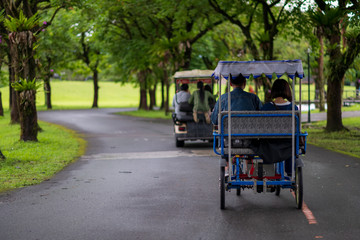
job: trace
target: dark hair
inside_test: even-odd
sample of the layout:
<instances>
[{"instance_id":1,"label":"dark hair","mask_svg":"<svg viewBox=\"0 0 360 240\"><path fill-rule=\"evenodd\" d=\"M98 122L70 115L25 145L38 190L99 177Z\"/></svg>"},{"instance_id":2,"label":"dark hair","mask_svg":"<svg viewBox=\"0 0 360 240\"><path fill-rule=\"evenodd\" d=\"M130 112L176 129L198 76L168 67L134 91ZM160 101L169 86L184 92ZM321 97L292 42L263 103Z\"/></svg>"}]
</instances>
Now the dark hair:
<instances>
[{"instance_id":1,"label":"dark hair","mask_svg":"<svg viewBox=\"0 0 360 240\"><path fill-rule=\"evenodd\" d=\"M238 86L242 86L246 83L246 79L241 73L235 78L233 78L231 74L229 74L230 82L234 85Z\"/></svg>"},{"instance_id":2,"label":"dark hair","mask_svg":"<svg viewBox=\"0 0 360 240\"><path fill-rule=\"evenodd\" d=\"M202 81L198 81L197 83L197 87L199 90L200 98L201 102L204 102L205 96L204 89L203 85L204 86L203 82Z\"/></svg>"},{"instance_id":3,"label":"dark hair","mask_svg":"<svg viewBox=\"0 0 360 240\"><path fill-rule=\"evenodd\" d=\"M287 81L283 79L277 79L273 84L271 90L271 99L278 98L276 97L281 97L288 100L290 103L292 100L292 93L290 89L290 87Z\"/></svg>"},{"instance_id":4,"label":"dark hair","mask_svg":"<svg viewBox=\"0 0 360 240\"><path fill-rule=\"evenodd\" d=\"M182 91L187 91L189 88L188 84L182 84L180 88Z\"/></svg>"},{"instance_id":5,"label":"dark hair","mask_svg":"<svg viewBox=\"0 0 360 240\"><path fill-rule=\"evenodd\" d=\"M211 93L212 93L212 89L210 85L208 85L208 84L204 86L204 90L209 91Z\"/></svg>"}]
</instances>

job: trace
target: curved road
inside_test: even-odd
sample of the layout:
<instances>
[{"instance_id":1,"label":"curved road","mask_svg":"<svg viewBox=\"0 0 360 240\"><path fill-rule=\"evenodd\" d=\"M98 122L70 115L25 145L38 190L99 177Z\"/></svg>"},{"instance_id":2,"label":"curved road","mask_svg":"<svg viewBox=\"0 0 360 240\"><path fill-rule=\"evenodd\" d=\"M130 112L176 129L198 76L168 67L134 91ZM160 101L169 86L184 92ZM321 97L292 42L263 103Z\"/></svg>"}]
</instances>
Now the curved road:
<instances>
[{"instance_id":1,"label":"curved road","mask_svg":"<svg viewBox=\"0 0 360 240\"><path fill-rule=\"evenodd\" d=\"M218 157L213 154L211 145L204 143L191 143L180 149L175 147L171 122L167 120L149 120L111 114L121 109L97 109L95 110L76 110L39 112L39 119L63 125L77 131L88 143L86 154L75 163L67 167L50 180L43 183L0 195L0 240L65 240L170 239L291 239L360 239L360 233L360 171L358 159L310 146L305 161L304 175L305 201L307 208L302 211L296 209L295 200L289 191L282 191L279 197L274 194L255 194L249 189L238 198L234 191L226 194L226 210L220 211L218 183L219 168Z\"/></svg>"}]
</instances>

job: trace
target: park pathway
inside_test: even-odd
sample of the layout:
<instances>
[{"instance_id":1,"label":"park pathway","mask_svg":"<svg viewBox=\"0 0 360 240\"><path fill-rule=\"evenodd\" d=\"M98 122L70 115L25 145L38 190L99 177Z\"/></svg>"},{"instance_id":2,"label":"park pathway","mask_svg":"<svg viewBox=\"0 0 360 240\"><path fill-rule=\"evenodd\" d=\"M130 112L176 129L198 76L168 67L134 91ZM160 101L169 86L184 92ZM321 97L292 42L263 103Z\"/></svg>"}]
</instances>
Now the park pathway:
<instances>
[{"instance_id":1,"label":"park pathway","mask_svg":"<svg viewBox=\"0 0 360 240\"><path fill-rule=\"evenodd\" d=\"M326 112L321 112L323 113L311 113L310 116L310 120L313 121L317 121L326 120L327 116L326 117ZM347 112L342 112L342 116L343 118L354 117L360 117L360 111L345 111ZM308 120L308 113L303 112L301 118L302 122L307 122Z\"/></svg>"},{"instance_id":2,"label":"park pathway","mask_svg":"<svg viewBox=\"0 0 360 240\"><path fill-rule=\"evenodd\" d=\"M358 239L360 235L360 178L359 159L336 153L309 145L307 154L304 158L304 199L312 218L297 209L293 196L287 191L282 191L279 197L274 194L254 194L252 190L244 191L238 198L234 191L226 194L226 210L220 210L218 182L219 170L219 158L214 155L210 143L186 143L184 148L175 148L171 121L142 119L112 114L121 109L90 109L85 110L51 111L39 112L39 119L63 125L77 131L88 143L86 154L51 179L40 184L5 193L0 195L0 240L130 240L134 239L155 240L169 239L173 240L200 239L212 240L227 239L265 239L269 240L288 239L298 240L311 239Z\"/></svg>"}]
</instances>

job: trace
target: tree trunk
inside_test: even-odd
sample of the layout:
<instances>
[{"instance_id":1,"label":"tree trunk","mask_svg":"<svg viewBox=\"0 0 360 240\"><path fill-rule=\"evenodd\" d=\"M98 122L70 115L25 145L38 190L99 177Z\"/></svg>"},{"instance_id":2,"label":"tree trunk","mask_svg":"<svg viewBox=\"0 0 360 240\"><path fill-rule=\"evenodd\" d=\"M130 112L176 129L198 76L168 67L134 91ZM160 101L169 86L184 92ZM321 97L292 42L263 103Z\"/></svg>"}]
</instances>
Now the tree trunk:
<instances>
[{"instance_id":1,"label":"tree trunk","mask_svg":"<svg viewBox=\"0 0 360 240\"><path fill-rule=\"evenodd\" d=\"M328 94L327 103L327 122L326 129L329 131L338 131L343 129L342 117L341 106L342 108L341 101L341 78L339 79L333 79L337 77L330 77L328 83L328 87L327 96Z\"/></svg>"},{"instance_id":2,"label":"tree trunk","mask_svg":"<svg viewBox=\"0 0 360 240\"><path fill-rule=\"evenodd\" d=\"M11 84L13 81L14 75L13 77L12 71L13 73L12 69L11 64L8 65L9 75L9 108L11 111L12 103L12 96L13 92L12 89ZM9 63L11 63L11 58L10 54L8 55Z\"/></svg>"},{"instance_id":3,"label":"tree trunk","mask_svg":"<svg viewBox=\"0 0 360 240\"><path fill-rule=\"evenodd\" d=\"M335 31L329 38L330 46L336 46L329 49L330 60L329 61L329 68L330 72L328 80L327 101L327 120L326 131L338 131L344 128L342 121L342 111L341 113L342 105L342 79L345 73L344 68L346 66L339 66L338 61L342 59L342 56L339 44L340 42L340 36L339 32Z\"/></svg>"},{"instance_id":4,"label":"tree trunk","mask_svg":"<svg viewBox=\"0 0 360 240\"><path fill-rule=\"evenodd\" d=\"M21 79L31 81L35 79L36 75L36 67L33 50L33 46L36 40L31 31L24 31L22 32L13 32L9 34L10 46L10 50L12 55L11 62L14 76L14 83ZM32 89L19 92L15 92L12 96L12 102L13 102L11 114L13 124L13 117L14 110L18 110L21 129L20 140L27 141L37 141L37 133L39 129L37 121L36 102L35 103L36 89Z\"/></svg>"},{"instance_id":5,"label":"tree trunk","mask_svg":"<svg viewBox=\"0 0 360 240\"><path fill-rule=\"evenodd\" d=\"M148 110L147 97L146 79L146 71L142 70L144 71L141 71L137 74L140 85L140 98L139 109L146 110Z\"/></svg>"},{"instance_id":6,"label":"tree trunk","mask_svg":"<svg viewBox=\"0 0 360 240\"><path fill-rule=\"evenodd\" d=\"M192 51L192 47L190 42L188 40L185 44L184 61L184 63L182 67L184 70L188 70L190 67L191 57Z\"/></svg>"},{"instance_id":7,"label":"tree trunk","mask_svg":"<svg viewBox=\"0 0 360 240\"><path fill-rule=\"evenodd\" d=\"M10 111L11 120L11 124L15 124L20 123L20 118L18 104L18 95L16 91L11 87L11 84L16 82L17 80L18 82L18 76L16 73L18 72L19 66L18 53L16 44L12 42L10 42L10 55L9 53L10 61L10 65L9 70L10 70L9 74L10 82L9 80L10 101L10 105L11 113Z\"/></svg>"},{"instance_id":8,"label":"tree trunk","mask_svg":"<svg viewBox=\"0 0 360 240\"><path fill-rule=\"evenodd\" d=\"M164 106L165 104L165 115L166 115L170 112L169 107L169 98L170 86L168 76L168 74L165 68L164 71L164 80L166 88L166 98Z\"/></svg>"},{"instance_id":9,"label":"tree trunk","mask_svg":"<svg viewBox=\"0 0 360 240\"><path fill-rule=\"evenodd\" d=\"M4 112L3 107L2 98L1 91L0 94L0 116L4 116Z\"/></svg>"},{"instance_id":10,"label":"tree trunk","mask_svg":"<svg viewBox=\"0 0 360 240\"><path fill-rule=\"evenodd\" d=\"M38 129L37 119L36 104L35 97L36 99L36 91L34 90L26 90L21 92L20 91L19 97L20 121L21 125L21 129L20 140L25 141L38 141L37 137Z\"/></svg>"},{"instance_id":11,"label":"tree trunk","mask_svg":"<svg viewBox=\"0 0 360 240\"><path fill-rule=\"evenodd\" d=\"M52 109L51 96L51 91L50 80L50 76L47 74L44 79L44 83L45 99L45 103L47 107L47 109Z\"/></svg>"},{"instance_id":12,"label":"tree trunk","mask_svg":"<svg viewBox=\"0 0 360 240\"><path fill-rule=\"evenodd\" d=\"M260 54L256 45L253 39L252 38L250 31L251 30L247 28L245 29L242 28L242 31L246 38L245 41L246 47L247 45L250 49L251 55L253 56L254 60L259 60L260 58Z\"/></svg>"},{"instance_id":13,"label":"tree trunk","mask_svg":"<svg viewBox=\"0 0 360 240\"><path fill-rule=\"evenodd\" d=\"M164 85L164 80L162 80L161 83L161 102L160 109L164 109L165 103L165 92L164 87L165 83Z\"/></svg>"},{"instance_id":14,"label":"tree trunk","mask_svg":"<svg viewBox=\"0 0 360 240\"><path fill-rule=\"evenodd\" d=\"M99 90L98 81L98 71L96 66L94 71L93 69L93 79L94 91L94 95L92 108L98 108L98 88Z\"/></svg>"},{"instance_id":15,"label":"tree trunk","mask_svg":"<svg viewBox=\"0 0 360 240\"><path fill-rule=\"evenodd\" d=\"M148 110L147 99L147 93L146 89L142 88L140 88L140 100L139 109L146 110Z\"/></svg>"},{"instance_id":16,"label":"tree trunk","mask_svg":"<svg viewBox=\"0 0 360 240\"><path fill-rule=\"evenodd\" d=\"M315 99L318 99L319 101L318 105L320 112L324 112L325 110L325 101L324 74L324 43L322 34L318 34L318 36L319 41L320 45L320 49L318 61L317 78L315 78Z\"/></svg>"},{"instance_id":17,"label":"tree trunk","mask_svg":"<svg viewBox=\"0 0 360 240\"><path fill-rule=\"evenodd\" d=\"M156 84L154 84L153 88L149 88L149 94L150 100L149 109L152 110L153 110L156 105Z\"/></svg>"}]
</instances>

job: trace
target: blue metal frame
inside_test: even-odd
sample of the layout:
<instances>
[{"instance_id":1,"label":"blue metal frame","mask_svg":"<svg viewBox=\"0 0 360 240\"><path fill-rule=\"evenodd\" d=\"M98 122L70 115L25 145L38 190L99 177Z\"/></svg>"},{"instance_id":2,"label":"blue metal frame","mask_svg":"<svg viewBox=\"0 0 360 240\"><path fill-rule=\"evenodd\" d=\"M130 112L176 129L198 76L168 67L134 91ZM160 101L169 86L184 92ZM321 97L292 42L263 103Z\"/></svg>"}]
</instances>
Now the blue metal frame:
<instances>
[{"instance_id":1,"label":"blue metal frame","mask_svg":"<svg viewBox=\"0 0 360 240\"><path fill-rule=\"evenodd\" d=\"M229 134L224 133L224 129L223 125L226 118L228 118L228 115L224 115L221 119L221 132L220 134L215 132L213 132L214 140L213 148L214 152L218 155L225 156L224 149L224 138L229 136ZM299 155L299 137L301 136L305 136L305 152L306 150L306 140L307 132L303 133L302 134L299 130L299 118L296 114L295 117L296 124L295 135L295 139L296 139L295 143L296 155ZM232 114L231 117L289 117L293 115L291 114L286 114L281 113L277 114L245 114L247 115L239 114ZM292 133L276 133L252 134L246 133L248 134L231 134L231 136L243 137L247 137L251 136L256 137L277 136L292 136ZM221 141L221 153L219 153L216 149L216 144L215 146L216 138L216 137L220 137Z\"/></svg>"},{"instance_id":2,"label":"blue metal frame","mask_svg":"<svg viewBox=\"0 0 360 240\"><path fill-rule=\"evenodd\" d=\"M233 169L234 173L233 173L231 178L227 185L228 189L234 188L238 188L242 186L248 186L253 187L255 181L257 185L263 186L265 182L261 180L240 180L240 166L241 158L236 155L236 165ZM266 181L266 186L281 186L281 188L292 188L294 183L290 177L284 176L284 161L276 163L276 173L281 175L280 180L270 180ZM228 115L224 115L221 119L221 132L219 133L213 132L214 140L213 149L216 154L221 156L226 157L224 150L224 139L230 135L224 133L224 122L228 117ZM304 135L305 139L305 144L304 149L306 152L306 142L307 132L301 133L299 129L300 126L299 117L295 115L296 128L295 131L295 157L301 155L299 152L299 137ZM278 113L280 114L245 114L247 115L239 114L232 114L231 117L288 117L293 115L291 114ZM261 134L231 134L231 136L244 137L252 136L256 137L277 136L292 136L292 133L283 133ZM221 153L218 152L216 148L216 138L220 136L221 149ZM254 159L261 159L255 155L257 154L251 154L246 156L246 157L250 156Z\"/></svg>"}]
</instances>

